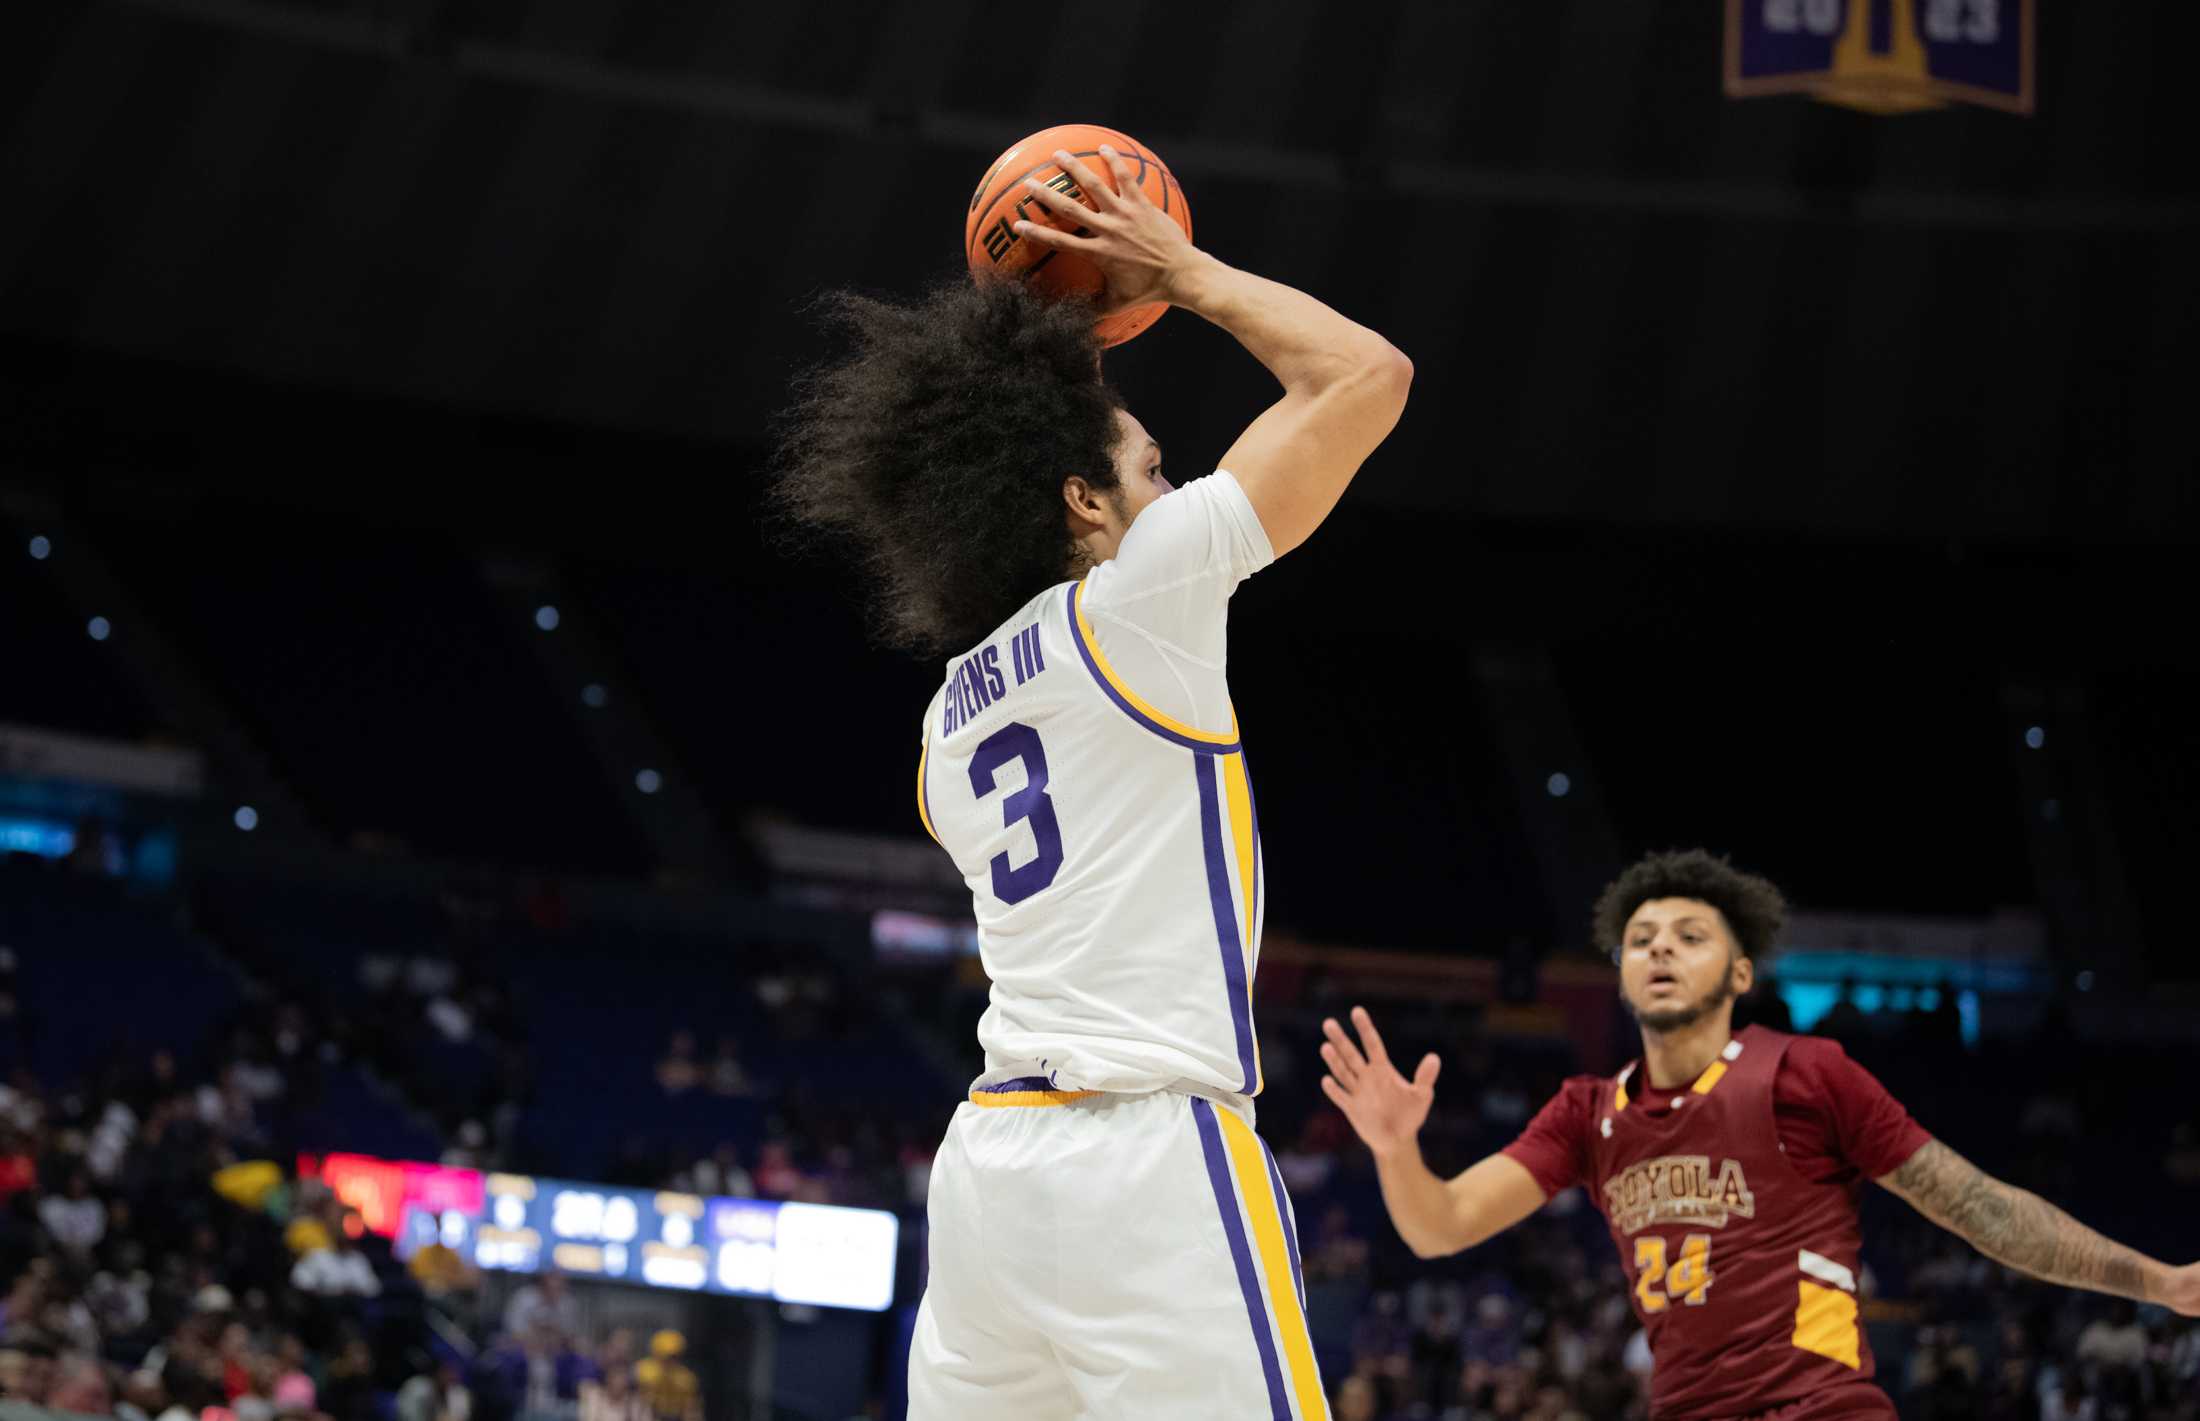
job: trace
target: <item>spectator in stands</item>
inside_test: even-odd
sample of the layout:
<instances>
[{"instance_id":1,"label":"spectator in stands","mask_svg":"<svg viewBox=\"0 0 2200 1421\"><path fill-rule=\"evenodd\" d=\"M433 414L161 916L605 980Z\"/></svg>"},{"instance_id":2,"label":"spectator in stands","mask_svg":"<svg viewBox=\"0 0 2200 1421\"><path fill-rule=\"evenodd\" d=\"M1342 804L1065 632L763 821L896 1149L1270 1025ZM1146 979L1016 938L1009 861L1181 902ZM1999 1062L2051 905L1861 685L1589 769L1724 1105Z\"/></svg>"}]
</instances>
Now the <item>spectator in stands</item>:
<instances>
[{"instance_id":1,"label":"spectator in stands","mask_svg":"<svg viewBox=\"0 0 2200 1421\"><path fill-rule=\"evenodd\" d=\"M635 1377L641 1398L657 1421L702 1421L700 1379L680 1359L685 1349L685 1338L680 1332L666 1329L652 1335L649 1355L636 1364Z\"/></svg>"},{"instance_id":2,"label":"spectator in stands","mask_svg":"<svg viewBox=\"0 0 2200 1421\"><path fill-rule=\"evenodd\" d=\"M601 1381L584 1384L580 1398L579 1421L651 1421L653 1414L648 1403L638 1391L632 1371L607 1371Z\"/></svg>"},{"instance_id":3,"label":"spectator in stands","mask_svg":"<svg viewBox=\"0 0 2200 1421\"><path fill-rule=\"evenodd\" d=\"M577 1300L571 1295L567 1278L561 1273L551 1270L516 1290L508 1303L503 1320L505 1333L514 1338L525 1339L543 1332L563 1345L578 1337L581 1329L581 1317Z\"/></svg>"},{"instance_id":4,"label":"spectator in stands","mask_svg":"<svg viewBox=\"0 0 2200 1421\"><path fill-rule=\"evenodd\" d=\"M731 1141L721 1142L712 1155L696 1163L692 1168L690 1181L693 1192L711 1196L754 1197L756 1193L755 1181L741 1163L739 1151Z\"/></svg>"},{"instance_id":5,"label":"spectator in stands","mask_svg":"<svg viewBox=\"0 0 2200 1421\"><path fill-rule=\"evenodd\" d=\"M1355 1374L1346 1377L1338 1389L1335 1410L1336 1421L1381 1421L1380 1398L1374 1381L1365 1375Z\"/></svg>"},{"instance_id":6,"label":"spectator in stands","mask_svg":"<svg viewBox=\"0 0 2200 1421\"><path fill-rule=\"evenodd\" d=\"M474 1404L471 1393L463 1384L458 1366L447 1358L438 1361L433 1369L417 1373L398 1390L395 1403L395 1421L470 1421Z\"/></svg>"},{"instance_id":7,"label":"spectator in stands","mask_svg":"<svg viewBox=\"0 0 2200 1421\"><path fill-rule=\"evenodd\" d=\"M678 1095L697 1088L703 1081L702 1067L697 1058L697 1042L693 1032L683 1029L673 1033L664 1056L656 1064L656 1078L661 1089L668 1095Z\"/></svg>"},{"instance_id":8,"label":"spectator in stands","mask_svg":"<svg viewBox=\"0 0 2200 1421\"><path fill-rule=\"evenodd\" d=\"M2138 1324L2135 1304L2119 1298L2113 1302L2108 1316L2095 1318L2080 1332L2074 1354L2079 1361L2114 1371L2136 1371L2146 1360L2148 1341L2146 1333Z\"/></svg>"},{"instance_id":9,"label":"spectator in stands","mask_svg":"<svg viewBox=\"0 0 2200 1421\"><path fill-rule=\"evenodd\" d=\"M345 1226L336 1230L329 1246L314 1249L298 1259L291 1272L291 1285L304 1293L323 1298L379 1296L382 1286L371 1263L359 1247L354 1234L357 1215L346 1215Z\"/></svg>"},{"instance_id":10,"label":"spectator in stands","mask_svg":"<svg viewBox=\"0 0 2200 1421\"><path fill-rule=\"evenodd\" d=\"M376 1421L377 1406L374 1382L374 1359L365 1337L352 1330L344 1336L336 1356L329 1366L318 1396L323 1411L335 1421Z\"/></svg>"},{"instance_id":11,"label":"spectator in stands","mask_svg":"<svg viewBox=\"0 0 2200 1421\"><path fill-rule=\"evenodd\" d=\"M767 1199L787 1199L798 1193L803 1186L803 1175L793 1162L791 1147L787 1141L775 1138L766 1142L762 1147L754 1174L754 1181L758 1196Z\"/></svg>"},{"instance_id":12,"label":"spectator in stands","mask_svg":"<svg viewBox=\"0 0 2200 1421\"><path fill-rule=\"evenodd\" d=\"M1849 1047L1863 1040L1868 1033L1870 1023L1856 1000L1857 984L1852 980L1844 980L1840 985L1839 994L1833 1006L1817 1024L1816 1034L1831 1038Z\"/></svg>"},{"instance_id":13,"label":"spectator in stands","mask_svg":"<svg viewBox=\"0 0 2200 1421\"><path fill-rule=\"evenodd\" d=\"M79 1165L70 1169L65 1195L50 1195L40 1203L39 1216L47 1231L62 1248L79 1259L88 1257L105 1236L108 1222L106 1204L92 1194L92 1182L88 1171Z\"/></svg>"},{"instance_id":14,"label":"spectator in stands","mask_svg":"<svg viewBox=\"0 0 2200 1421\"><path fill-rule=\"evenodd\" d=\"M1477 1304L1475 1321L1461 1330L1459 1345L1464 1356L1496 1367L1514 1362L1520 1351L1520 1341L1509 1301L1501 1295L1493 1293L1483 1297Z\"/></svg>"},{"instance_id":15,"label":"spectator in stands","mask_svg":"<svg viewBox=\"0 0 2200 1421\"><path fill-rule=\"evenodd\" d=\"M0 1394L39 1407L47 1404L57 1379L57 1353L52 1344L34 1333L9 1343L0 1353Z\"/></svg>"},{"instance_id":16,"label":"spectator in stands","mask_svg":"<svg viewBox=\"0 0 2200 1421\"><path fill-rule=\"evenodd\" d=\"M460 1253L446 1245L438 1238L416 1249L407 1263L407 1271L428 1297L435 1300L468 1299L478 1296L481 1285L481 1275L478 1269Z\"/></svg>"},{"instance_id":17,"label":"spectator in stands","mask_svg":"<svg viewBox=\"0 0 2200 1421\"><path fill-rule=\"evenodd\" d=\"M24 1132L9 1124L0 1124L0 1208L26 1190L35 1189L38 1183L37 1164Z\"/></svg>"},{"instance_id":18,"label":"spectator in stands","mask_svg":"<svg viewBox=\"0 0 2200 1421\"><path fill-rule=\"evenodd\" d=\"M730 1035L720 1035L716 1053L710 1064L707 1077L709 1088L713 1094L723 1097L744 1097L753 1093L752 1081L740 1059L737 1039Z\"/></svg>"}]
</instances>

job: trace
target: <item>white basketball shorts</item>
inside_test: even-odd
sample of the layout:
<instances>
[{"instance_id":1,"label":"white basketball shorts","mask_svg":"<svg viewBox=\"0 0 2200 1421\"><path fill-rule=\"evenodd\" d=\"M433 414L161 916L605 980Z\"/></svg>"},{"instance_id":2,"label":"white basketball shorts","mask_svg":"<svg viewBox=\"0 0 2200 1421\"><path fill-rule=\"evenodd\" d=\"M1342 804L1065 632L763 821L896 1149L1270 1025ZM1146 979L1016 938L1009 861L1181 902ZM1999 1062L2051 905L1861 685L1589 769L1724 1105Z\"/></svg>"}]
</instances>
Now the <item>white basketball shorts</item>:
<instances>
[{"instance_id":1,"label":"white basketball shorts","mask_svg":"<svg viewBox=\"0 0 2200 1421\"><path fill-rule=\"evenodd\" d=\"M1132 1095L1055 1091L1038 1078L990 1086L959 1107L936 1157L930 1183L930 1280L915 1326L909 1369L909 1421L1325 1421L1328 1414L1307 1331L1294 1221L1273 1161L1252 1128L1227 1105L1169 1091Z\"/></svg>"}]
</instances>

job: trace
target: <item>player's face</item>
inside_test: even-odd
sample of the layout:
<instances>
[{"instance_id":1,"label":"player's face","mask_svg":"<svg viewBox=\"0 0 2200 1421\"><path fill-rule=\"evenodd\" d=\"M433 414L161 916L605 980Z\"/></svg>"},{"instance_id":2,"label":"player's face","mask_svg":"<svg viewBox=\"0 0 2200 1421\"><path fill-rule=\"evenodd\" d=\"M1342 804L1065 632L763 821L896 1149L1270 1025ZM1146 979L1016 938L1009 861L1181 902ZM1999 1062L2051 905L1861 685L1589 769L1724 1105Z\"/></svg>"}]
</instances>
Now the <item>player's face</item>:
<instances>
[{"instance_id":1,"label":"player's face","mask_svg":"<svg viewBox=\"0 0 2200 1421\"><path fill-rule=\"evenodd\" d=\"M1122 495L1126 529L1144 507L1172 490L1172 486L1162 474L1162 456L1160 447L1138 419L1120 408L1115 414L1123 435L1116 452L1116 470Z\"/></svg>"},{"instance_id":2,"label":"player's face","mask_svg":"<svg viewBox=\"0 0 2200 1421\"><path fill-rule=\"evenodd\" d=\"M1646 901L1630 917L1620 946L1621 994L1643 1027L1655 1031L1674 1031L1704 1019L1751 985L1754 972L1719 909L1698 900L1675 898Z\"/></svg>"}]
</instances>

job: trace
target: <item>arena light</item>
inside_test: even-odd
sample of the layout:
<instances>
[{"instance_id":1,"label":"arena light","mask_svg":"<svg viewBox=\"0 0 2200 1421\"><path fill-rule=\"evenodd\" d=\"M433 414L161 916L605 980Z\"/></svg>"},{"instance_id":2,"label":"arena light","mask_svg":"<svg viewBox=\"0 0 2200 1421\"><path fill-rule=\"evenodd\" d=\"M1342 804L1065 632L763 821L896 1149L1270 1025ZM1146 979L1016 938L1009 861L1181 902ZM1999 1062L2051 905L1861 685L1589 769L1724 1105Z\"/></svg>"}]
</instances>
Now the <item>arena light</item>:
<instances>
[{"instance_id":1,"label":"arena light","mask_svg":"<svg viewBox=\"0 0 2200 1421\"><path fill-rule=\"evenodd\" d=\"M1570 777L1563 772L1555 772L1547 778L1546 788L1549 795L1554 798L1564 798L1572 788Z\"/></svg>"},{"instance_id":2,"label":"arena light","mask_svg":"<svg viewBox=\"0 0 2200 1421\"><path fill-rule=\"evenodd\" d=\"M635 779L636 788L645 795L654 794L662 787L662 776L652 768L644 768L637 772Z\"/></svg>"},{"instance_id":3,"label":"arena light","mask_svg":"<svg viewBox=\"0 0 2200 1421\"><path fill-rule=\"evenodd\" d=\"M538 628L546 632L556 630L560 623L560 613L554 605L545 604L537 608L534 615L534 621Z\"/></svg>"},{"instance_id":4,"label":"arena light","mask_svg":"<svg viewBox=\"0 0 2200 1421\"><path fill-rule=\"evenodd\" d=\"M593 709L603 708L608 703L608 693L605 687L598 683L589 683L583 687L580 694L583 704Z\"/></svg>"},{"instance_id":5,"label":"arena light","mask_svg":"<svg viewBox=\"0 0 2200 1421\"><path fill-rule=\"evenodd\" d=\"M256 809L248 804L237 807L233 815L233 822L239 831L250 832L256 829L259 819Z\"/></svg>"},{"instance_id":6,"label":"arena light","mask_svg":"<svg viewBox=\"0 0 2200 1421\"><path fill-rule=\"evenodd\" d=\"M87 624L87 633L93 641L103 642L109 639L112 631L111 623L103 616L93 616Z\"/></svg>"},{"instance_id":7,"label":"arena light","mask_svg":"<svg viewBox=\"0 0 2200 1421\"><path fill-rule=\"evenodd\" d=\"M34 535L29 541L28 548L29 556L34 560L44 561L50 556L52 548L50 540L45 535Z\"/></svg>"},{"instance_id":8,"label":"arena light","mask_svg":"<svg viewBox=\"0 0 2200 1421\"><path fill-rule=\"evenodd\" d=\"M2036 725L2027 728L2024 734L2024 742L2028 748L2036 750L2040 749L2044 746L2045 738L2045 732L2043 727Z\"/></svg>"}]
</instances>

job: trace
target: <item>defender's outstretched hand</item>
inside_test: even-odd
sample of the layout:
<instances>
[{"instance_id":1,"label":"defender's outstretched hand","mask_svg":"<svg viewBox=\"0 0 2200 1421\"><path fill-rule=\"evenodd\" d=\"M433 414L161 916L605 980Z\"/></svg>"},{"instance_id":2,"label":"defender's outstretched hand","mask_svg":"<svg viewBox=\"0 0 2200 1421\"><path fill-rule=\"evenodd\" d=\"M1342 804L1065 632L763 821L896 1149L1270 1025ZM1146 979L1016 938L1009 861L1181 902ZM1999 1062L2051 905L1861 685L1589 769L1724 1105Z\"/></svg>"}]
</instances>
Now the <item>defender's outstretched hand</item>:
<instances>
[{"instance_id":1,"label":"defender's outstretched hand","mask_svg":"<svg viewBox=\"0 0 2200 1421\"><path fill-rule=\"evenodd\" d=\"M1330 1072L1322 1081L1323 1092L1334 1102L1380 1161L1413 1141L1430 1110L1441 1061L1432 1052L1424 1057L1409 1082L1392 1063L1368 1012L1357 1005L1350 1014L1365 1049L1357 1045L1334 1018L1324 1020L1325 1041L1319 1050Z\"/></svg>"},{"instance_id":2,"label":"defender's outstretched hand","mask_svg":"<svg viewBox=\"0 0 2200 1421\"><path fill-rule=\"evenodd\" d=\"M1013 224L1016 233L1051 248L1079 253L1096 263L1107 280L1103 313L1174 299L1174 277L1201 256L1174 220L1161 212L1145 194L1129 161L1105 144L1099 152L1116 181L1113 190L1079 158L1059 149L1052 156L1095 206L1090 209L1073 197L1028 177L1023 187L1070 230L1024 219Z\"/></svg>"}]
</instances>

